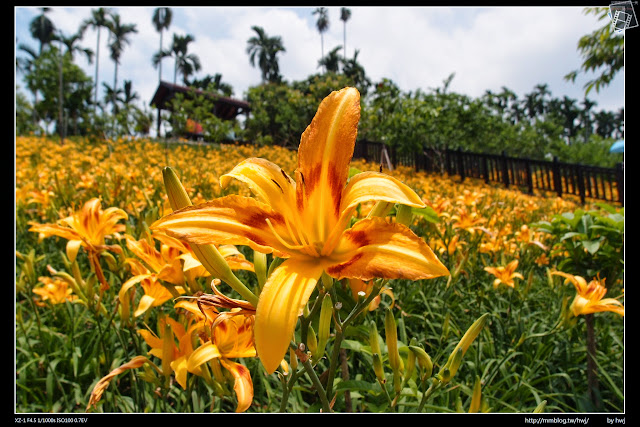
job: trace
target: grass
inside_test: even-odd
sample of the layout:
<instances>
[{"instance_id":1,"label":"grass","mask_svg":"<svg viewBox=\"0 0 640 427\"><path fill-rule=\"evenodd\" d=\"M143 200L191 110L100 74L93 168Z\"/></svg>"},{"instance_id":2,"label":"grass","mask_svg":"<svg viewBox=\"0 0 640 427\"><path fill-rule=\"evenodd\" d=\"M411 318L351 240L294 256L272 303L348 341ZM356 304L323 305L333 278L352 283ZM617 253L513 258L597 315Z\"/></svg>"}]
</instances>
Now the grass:
<instances>
[{"instance_id":1,"label":"grass","mask_svg":"<svg viewBox=\"0 0 640 427\"><path fill-rule=\"evenodd\" d=\"M520 240L521 227L576 208L574 201L528 195L478 182L418 173L401 168L391 173L416 190L437 212L437 202L443 206L437 220L416 216L411 228L432 247L453 276L415 282L396 280L389 283L393 297L384 293L379 308L361 315L344 332L343 348L346 356L336 376L335 412L412 412L418 408L430 381L422 382L416 373L397 391L386 351L383 313L390 308L397 322L400 355L406 363L411 342L427 350L437 374L469 326L482 315L489 312L488 323L467 351L453 380L428 398L422 409L427 412L466 412L471 405L475 380L480 378L483 411L505 413L531 413L546 401L545 413L624 412L624 318L608 312L595 313L598 402L592 399L587 381L586 318L568 315L567 308L576 294L574 288L548 274L563 258L552 256L553 236L533 236L543 241L546 249ZM102 377L140 354L161 365L137 330L148 329L158 334L158 320L167 315L182 323L187 315L174 307L172 299L130 322L124 320L118 290L132 275L128 259L135 258L122 239L109 240L123 250L100 258L110 288L103 293L83 248L77 257L79 275L100 302L65 301L57 304L41 300L32 290L43 285L39 277L76 277L65 252L66 240L59 237L40 238L29 230L29 222L52 223L76 210L92 197L101 197L103 209L114 206L127 211L124 234L145 239L149 224L169 211L160 171L166 164L176 168L194 203L247 190L236 186L225 192L218 185L218 177L247 156L267 157L291 173L295 168L295 154L278 148L224 147L211 148L176 144L169 146L146 140L122 141L94 144L81 140L67 140L64 146L41 138L19 137L16 141L16 292L15 297L16 413L47 412L66 413L85 412L94 386ZM234 412L237 403L232 380L226 373L212 382L189 373L184 389L173 375L163 375L148 365L119 374L106 389L94 412ZM257 358L236 359L250 370L255 394L249 412L314 412L322 408L315 384L302 370L266 376ZM514 258L524 278L515 280L515 287L493 287L494 277L483 268L508 264ZM377 381L369 339L370 322L375 322L380 335L385 382ZM345 283L336 282L335 296L342 304L338 314L344 318L356 303ZM459 208L476 214L477 227L464 228L459 222ZM314 367L320 383L327 377L329 351ZM252 290L258 286L255 274L240 271L239 276ZM608 297L618 295L624 282L610 280ZM360 170L375 170L379 166L356 161L351 165ZM501 247L491 250L486 246L495 235L500 237ZM143 291L136 289L132 303L137 304ZM253 260L253 252L240 246L247 259ZM206 279L199 278L199 286L208 290ZM326 349L331 350L335 338L332 334ZM283 387L290 387L283 406ZM231 289L222 284L221 289L233 296ZM371 207L361 207L362 216ZM317 318L311 323L317 331Z\"/></svg>"}]
</instances>

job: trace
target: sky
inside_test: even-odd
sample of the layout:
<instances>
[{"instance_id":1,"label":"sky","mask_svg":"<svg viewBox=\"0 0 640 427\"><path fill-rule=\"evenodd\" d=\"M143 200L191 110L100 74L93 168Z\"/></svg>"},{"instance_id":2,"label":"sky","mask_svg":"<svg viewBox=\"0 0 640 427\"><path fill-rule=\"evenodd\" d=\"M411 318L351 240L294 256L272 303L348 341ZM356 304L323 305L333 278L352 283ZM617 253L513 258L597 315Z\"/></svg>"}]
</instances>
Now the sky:
<instances>
[{"instance_id":1,"label":"sky","mask_svg":"<svg viewBox=\"0 0 640 427\"><path fill-rule=\"evenodd\" d=\"M500 92L505 86L521 98L540 84L547 84L552 97L561 98L567 96L580 102L584 99L584 83L595 75L580 74L575 83L565 81L563 77L583 64L577 46L579 38L605 25L596 16L585 14L580 6L508 7L397 7L385 6L365 7L347 6L352 12L346 24L346 54L350 59L358 49L358 60L373 83L388 77L404 91L429 90L443 85L443 80L455 73L448 90L476 98L488 91ZM322 55L322 44L312 7L172 7L173 19L163 38L163 48L169 49L173 35L192 35L196 40L189 45L189 52L197 54L203 68L191 78L220 73L223 81L233 86L235 98L245 99L247 88L260 84L260 69L251 66L246 49L248 39L255 35L252 26L261 26L269 36L280 36L286 51L279 55L280 71L286 81L298 81L320 71L318 61ZM159 73L150 60L160 46L160 36L152 24L153 6L113 7L123 23L135 24L138 32L130 37L131 43L125 47L118 69L118 86L125 80L131 80L133 89L140 97L139 106L151 110L150 102L158 86ZM90 16L92 7L53 7L47 16L66 37L76 32L82 21ZM593 110L616 111L624 106L624 69L607 88L589 93L588 98L597 103ZM36 7L14 7L16 45L25 44L37 50L38 42L29 33L29 22L41 12ZM323 35L324 53L343 44L345 27L340 18L340 6L329 6L329 29ZM99 81L113 85L114 63L109 57L107 36L102 29L99 51ZM88 28L80 46L96 50L97 32ZM162 79L173 83L173 59L165 58L162 64ZM95 66L79 55L75 61L91 78L95 78ZM16 74L16 83L21 86L21 75Z\"/></svg>"}]
</instances>

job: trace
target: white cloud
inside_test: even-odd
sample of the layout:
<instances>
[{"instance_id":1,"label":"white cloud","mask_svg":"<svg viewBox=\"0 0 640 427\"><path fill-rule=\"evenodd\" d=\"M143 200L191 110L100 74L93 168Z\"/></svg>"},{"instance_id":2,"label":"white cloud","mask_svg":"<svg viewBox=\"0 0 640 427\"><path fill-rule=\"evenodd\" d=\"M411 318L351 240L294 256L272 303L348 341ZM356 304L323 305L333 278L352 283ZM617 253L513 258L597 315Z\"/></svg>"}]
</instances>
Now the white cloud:
<instances>
[{"instance_id":1,"label":"white cloud","mask_svg":"<svg viewBox=\"0 0 640 427\"><path fill-rule=\"evenodd\" d=\"M347 56L352 58L355 48L360 51L358 58L373 82L387 76L405 91L438 87L446 77L455 72L450 89L473 97L480 96L487 90L498 91L504 86L521 96L531 91L536 84L547 83L554 97L568 96L581 101L584 93L582 86L588 77L582 75L574 85L563 80L564 75L580 66L581 60L576 49L578 39L604 24L592 15L584 15L581 7L511 7L507 8L409 7L350 7L352 14L347 24ZM233 85L235 97L243 97L248 87L260 83L260 71L250 65L246 51L247 40L254 35L252 25L263 27L268 35L281 37L286 51L280 55L280 69L286 81L299 80L319 71L316 64L321 55L320 37L310 8L213 7L172 7L174 21L164 35L164 47L169 47L173 34L192 34L195 38L189 49L201 59L202 69L195 77L221 72L224 81ZM125 23L135 23L139 33L131 35L131 44L125 47L118 72L118 81L132 80L134 89L140 96L142 105L148 106L157 86L158 70L153 68L150 58L159 48L159 36L152 24L153 7L124 7L114 9ZM90 16L91 7L53 8L48 16L66 35L76 31L81 21ZM599 93L591 92L589 98L598 101L597 109L615 110L624 106L623 71L610 86ZM339 20L340 7L329 7L330 26L324 37L324 52L343 44L343 23ZM16 8L16 37L36 48L38 43L28 33L28 24L39 12L38 8ZM100 53L100 80L112 85L114 65L109 56L106 31L102 30ZM173 81L173 61L166 58L163 62L163 80ZM95 50L96 32L88 29L82 44ZM96 66L78 58L78 62L93 79Z\"/></svg>"}]
</instances>

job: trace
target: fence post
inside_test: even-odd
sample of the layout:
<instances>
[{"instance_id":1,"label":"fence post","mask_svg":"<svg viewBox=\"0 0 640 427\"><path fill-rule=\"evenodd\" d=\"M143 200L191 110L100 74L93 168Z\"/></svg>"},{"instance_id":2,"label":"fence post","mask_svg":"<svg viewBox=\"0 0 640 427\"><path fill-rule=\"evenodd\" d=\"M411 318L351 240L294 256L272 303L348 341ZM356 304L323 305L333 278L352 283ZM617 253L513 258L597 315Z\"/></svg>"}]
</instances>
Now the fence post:
<instances>
[{"instance_id":1,"label":"fence post","mask_svg":"<svg viewBox=\"0 0 640 427\"><path fill-rule=\"evenodd\" d=\"M618 194L618 200L624 208L624 166L622 162L616 164L616 178Z\"/></svg>"},{"instance_id":2,"label":"fence post","mask_svg":"<svg viewBox=\"0 0 640 427\"><path fill-rule=\"evenodd\" d=\"M507 160L506 152L503 150L501 154L502 164L503 178L503 182L506 188L510 187L509 186L509 178Z\"/></svg>"},{"instance_id":3,"label":"fence post","mask_svg":"<svg viewBox=\"0 0 640 427\"><path fill-rule=\"evenodd\" d=\"M457 167L459 171L459 174L461 178L462 183L465 179L465 174L463 158L462 150L463 149L459 148L456 150L457 162Z\"/></svg>"},{"instance_id":4,"label":"fence post","mask_svg":"<svg viewBox=\"0 0 640 427\"><path fill-rule=\"evenodd\" d=\"M585 184L584 179L583 168L581 163L578 163L576 167L577 173L577 181L579 194L582 205L583 204L585 203Z\"/></svg>"},{"instance_id":5,"label":"fence post","mask_svg":"<svg viewBox=\"0 0 640 427\"><path fill-rule=\"evenodd\" d=\"M532 173L531 162L529 158L525 158L525 166L526 180L529 194L533 194L533 182Z\"/></svg>"},{"instance_id":6,"label":"fence post","mask_svg":"<svg viewBox=\"0 0 640 427\"><path fill-rule=\"evenodd\" d=\"M557 156L554 156L553 161L552 170L553 176L554 188L556 192L558 197L562 197L562 182L560 172L560 168Z\"/></svg>"},{"instance_id":7,"label":"fence post","mask_svg":"<svg viewBox=\"0 0 640 427\"><path fill-rule=\"evenodd\" d=\"M482 171L485 183L488 184L489 182L489 175L488 162L487 155L482 155L482 159L483 171Z\"/></svg>"}]
</instances>

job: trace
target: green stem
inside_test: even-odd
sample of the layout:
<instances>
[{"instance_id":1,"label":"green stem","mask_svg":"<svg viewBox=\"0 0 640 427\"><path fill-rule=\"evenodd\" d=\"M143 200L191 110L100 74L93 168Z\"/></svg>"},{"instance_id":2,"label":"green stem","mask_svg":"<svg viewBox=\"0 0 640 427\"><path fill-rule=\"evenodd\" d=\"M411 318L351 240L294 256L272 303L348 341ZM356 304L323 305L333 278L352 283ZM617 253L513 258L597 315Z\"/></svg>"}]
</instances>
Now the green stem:
<instances>
[{"instance_id":1,"label":"green stem","mask_svg":"<svg viewBox=\"0 0 640 427\"><path fill-rule=\"evenodd\" d=\"M302 361L302 363L306 372L313 384L320 398L322 404L323 412L328 413L332 412L327 396L323 388L321 383L309 361L309 359Z\"/></svg>"},{"instance_id":2,"label":"green stem","mask_svg":"<svg viewBox=\"0 0 640 427\"><path fill-rule=\"evenodd\" d=\"M430 385L428 389L423 395L419 405L416 411L417 412L422 412L423 408L427 401L430 396L441 387L442 383L436 379L434 378Z\"/></svg>"},{"instance_id":3,"label":"green stem","mask_svg":"<svg viewBox=\"0 0 640 427\"><path fill-rule=\"evenodd\" d=\"M377 280L374 285L368 297L363 300L359 300L351 312L343 322L341 322L336 309L335 313L336 315L335 319L336 331L331 357L327 384L326 393L327 396L331 396L333 392L333 384L338 364L340 349L342 341L344 336L344 332L347 327L363 310L367 308L369 304L379 293L386 281L387 280ZM330 295L334 296L333 291Z\"/></svg>"}]
</instances>

